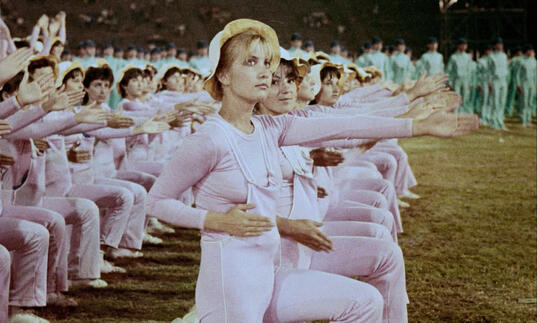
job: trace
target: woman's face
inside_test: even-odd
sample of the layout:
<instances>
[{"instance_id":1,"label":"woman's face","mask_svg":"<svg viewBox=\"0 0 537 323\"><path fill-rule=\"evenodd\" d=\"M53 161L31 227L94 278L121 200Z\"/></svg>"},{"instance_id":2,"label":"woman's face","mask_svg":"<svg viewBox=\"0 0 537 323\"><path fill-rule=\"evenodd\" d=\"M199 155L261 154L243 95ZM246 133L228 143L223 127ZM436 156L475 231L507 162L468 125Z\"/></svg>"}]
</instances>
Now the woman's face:
<instances>
[{"instance_id":1,"label":"woman's face","mask_svg":"<svg viewBox=\"0 0 537 323\"><path fill-rule=\"evenodd\" d=\"M70 78L66 81L65 86L66 91L82 91L84 88L82 81L83 81L82 75L80 73L76 73L74 77Z\"/></svg>"},{"instance_id":2,"label":"woman's face","mask_svg":"<svg viewBox=\"0 0 537 323\"><path fill-rule=\"evenodd\" d=\"M142 95L145 95L151 92L151 77L150 77L147 76L142 78Z\"/></svg>"},{"instance_id":3,"label":"woman's face","mask_svg":"<svg viewBox=\"0 0 537 323\"><path fill-rule=\"evenodd\" d=\"M177 92L184 92L185 88L185 80L179 71L169 76L166 80L166 89L170 91Z\"/></svg>"},{"instance_id":4,"label":"woman's face","mask_svg":"<svg viewBox=\"0 0 537 323\"><path fill-rule=\"evenodd\" d=\"M123 88L125 89L125 93L127 97L137 98L141 96L142 95L142 91L143 77L141 76L137 76L139 77L132 78L128 81L127 87Z\"/></svg>"},{"instance_id":5,"label":"woman's face","mask_svg":"<svg viewBox=\"0 0 537 323\"><path fill-rule=\"evenodd\" d=\"M88 88L85 89L87 94L88 94L89 102L96 102L99 104L106 102L110 93L111 87L110 81L104 80L93 80L90 84Z\"/></svg>"},{"instance_id":6,"label":"woman's face","mask_svg":"<svg viewBox=\"0 0 537 323\"><path fill-rule=\"evenodd\" d=\"M286 75L286 69L284 66L280 65L276 71L272 76L272 80L271 85L268 91L268 94L261 102L266 109L275 115L287 113L293 110L295 106L297 95L297 85L295 80Z\"/></svg>"},{"instance_id":7,"label":"woman's face","mask_svg":"<svg viewBox=\"0 0 537 323\"><path fill-rule=\"evenodd\" d=\"M328 106L333 106L337 101L340 95L339 80L337 77L328 75L321 83L321 88L320 92L317 97L317 103L321 105Z\"/></svg>"},{"instance_id":8,"label":"woman's face","mask_svg":"<svg viewBox=\"0 0 537 323\"><path fill-rule=\"evenodd\" d=\"M224 95L229 94L251 103L252 105L261 101L266 97L271 86L271 76L270 65L271 59L259 43L253 43L248 52L248 54L234 60L230 66L219 74L220 81L224 90Z\"/></svg>"},{"instance_id":9,"label":"woman's face","mask_svg":"<svg viewBox=\"0 0 537 323\"><path fill-rule=\"evenodd\" d=\"M299 86L297 96L298 100L303 101L309 102L313 100L314 100L315 96L314 91L315 82L313 78L308 73L303 79Z\"/></svg>"}]
</instances>

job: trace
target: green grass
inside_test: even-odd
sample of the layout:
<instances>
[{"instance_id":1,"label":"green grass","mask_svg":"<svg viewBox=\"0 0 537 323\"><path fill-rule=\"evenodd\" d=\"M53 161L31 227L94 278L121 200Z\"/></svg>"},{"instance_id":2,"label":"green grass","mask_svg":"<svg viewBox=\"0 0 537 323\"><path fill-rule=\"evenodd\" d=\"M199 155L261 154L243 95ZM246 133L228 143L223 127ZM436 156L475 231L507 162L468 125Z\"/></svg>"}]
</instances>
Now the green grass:
<instances>
[{"instance_id":1,"label":"green grass","mask_svg":"<svg viewBox=\"0 0 537 323\"><path fill-rule=\"evenodd\" d=\"M410 322L536 322L536 304L520 304L519 298L536 298L536 129L509 124L510 132L499 132L484 128L471 136L446 140L425 137L400 141L408 155L419 184L413 191L421 195L421 199L411 202L411 207L402 211L405 231L399 239L405 255L408 293L411 301L408 308ZM57 322L123 322L168 321L185 314L193 304L196 277L199 266L199 233L188 230L177 230L176 235L166 235L164 247L144 247L145 258L117 263L128 268L129 274L103 275L111 286L102 290L77 289L70 292L81 304L78 308L67 310L56 308L45 308L37 314Z\"/></svg>"}]
</instances>

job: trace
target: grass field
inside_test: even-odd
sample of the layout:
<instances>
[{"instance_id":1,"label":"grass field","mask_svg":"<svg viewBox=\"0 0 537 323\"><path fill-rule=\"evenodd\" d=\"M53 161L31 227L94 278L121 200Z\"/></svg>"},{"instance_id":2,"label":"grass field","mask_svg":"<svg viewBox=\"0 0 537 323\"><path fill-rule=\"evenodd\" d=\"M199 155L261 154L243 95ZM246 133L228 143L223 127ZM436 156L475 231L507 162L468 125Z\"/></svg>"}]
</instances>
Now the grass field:
<instances>
[{"instance_id":1,"label":"grass field","mask_svg":"<svg viewBox=\"0 0 537 323\"><path fill-rule=\"evenodd\" d=\"M509 124L510 132L498 132L483 128L469 137L446 140L423 138L400 141L408 155L419 184L413 191L421 195L421 199L411 202L411 207L402 211L405 232L401 235L400 242L405 255L409 300L409 322L535 322L537 313L536 304L522 303L519 299L536 298L536 129ZM70 292L81 304L78 308L71 309L49 308L39 311L39 315L56 322L117 322L170 321L176 317L184 315L193 304L195 285L199 262L199 233L191 230L177 230L177 234L164 236L166 243L162 246L144 248L145 257L137 260L117 262L128 269L128 274L103 275L111 286L102 290L77 289Z\"/></svg>"}]
</instances>

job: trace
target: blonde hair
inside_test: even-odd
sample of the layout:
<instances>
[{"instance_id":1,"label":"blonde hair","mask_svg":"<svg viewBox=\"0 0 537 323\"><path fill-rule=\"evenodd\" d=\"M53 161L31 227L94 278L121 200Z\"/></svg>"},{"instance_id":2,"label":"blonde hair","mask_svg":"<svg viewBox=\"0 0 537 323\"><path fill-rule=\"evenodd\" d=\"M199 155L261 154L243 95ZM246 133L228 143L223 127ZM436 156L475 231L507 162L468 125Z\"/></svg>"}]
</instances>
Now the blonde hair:
<instances>
[{"instance_id":1,"label":"blonde hair","mask_svg":"<svg viewBox=\"0 0 537 323\"><path fill-rule=\"evenodd\" d=\"M221 100L223 96L223 90L222 85L218 77L219 73L227 71L232 65L234 61L245 59L248 54L250 53L253 46L259 44L270 59L271 61L274 54L272 48L267 40L257 32L253 30L248 30L236 35L226 41L220 50L221 55L216 69L214 87L214 95L216 100Z\"/></svg>"}]
</instances>

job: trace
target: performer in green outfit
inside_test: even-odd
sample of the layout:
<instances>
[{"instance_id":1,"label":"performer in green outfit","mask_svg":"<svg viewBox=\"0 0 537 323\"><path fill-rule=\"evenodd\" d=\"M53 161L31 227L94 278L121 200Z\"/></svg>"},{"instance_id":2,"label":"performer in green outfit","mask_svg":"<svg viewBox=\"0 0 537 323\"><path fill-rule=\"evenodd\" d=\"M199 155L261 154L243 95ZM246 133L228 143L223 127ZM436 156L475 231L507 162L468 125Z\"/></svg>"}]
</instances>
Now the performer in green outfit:
<instances>
[{"instance_id":1,"label":"performer in green outfit","mask_svg":"<svg viewBox=\"0 0 537 323\"><path fill-rule=\"evenodd\" d=\"M395 42L395 51L389 60L390 64L391 76L391 80L396 83L401 84L406 78L410 79L412 76L413 66L409 56L405 52L406 47L405 43L403 39L397 39Z\"/></svg>"},{"instance_id":2,"label":"performer in green outfit","mask_svg":"<svg viewBox=\"0 0 537 323\"><path fill-rule=\"evenodd\" d=\"M517 68L516 81L518 85L517 90L520 96L520 111L519 115L523 126L528 126L531 122L531 116L535 113L536 103L537 77L537 63L535 57L535 52L531 44L524 47L524 54L520 60L519 67Z\"/></svg>"},{"instance_id":3,"label":"performer in green outfit","mask_svg":"<svg viewBox=\"0 0 537 323\"><path fill-rule=\"evenodd\" d=\"M435 74L440 72L444 72L444 63L442 54L437 52L438 44L438 40L434 37L429 37L427 43L428 51L423 54L416 64L416 73L420 75L424 70L429 75Z\"/></svg>"},{"instance_id":4,"label":"performer in green outfit","mask_svg":"<svg viewBox=\"0 0 537 323\"><path fill-rule=\"evenodd\" d=\"M507 85L508 69L507 56L503 51L503 42L502 38L498 37L493 44L494 48L494 52L490 56L490 64L489 66L491 74L491 81L489 87L492 105L492 118L490 126L494 129L506 129L504 122L504 115L507 93Z\"/></svg>"},{"instance_id":5,"label":"performer in green outfit","mask_svg":"<svg viewBox=\"0 0 537 323\"><path fill-rule=\"evenodd\" d=\"M446 73L449 77L449 82L454 91L460 94L463 100L463 105L457 110L460 112L472 113L472 107L469 101L470 97L470 63L471 59L467 52L467 42L463 37L457 40L457 50L449 59L446 69Z\"/></svg>"},{"instance_id":6,"label":"performer in green outfit","mask_svg":"<svg viewBox=\"0 0 537 323\"><path fill-rule=\"evenodd\" d=\"M508 65L509 75L509 80L507 97L505 114L511 117L513 109L516 104L517 108L517 114L520 114L520 102L516 102L518 101L517 89L519 85L516 80L516 76L520 61L523 57L522 48L519 46L517 46L514 51L513 55Z\"/></svg>"},{"instance_id":7,"label":"performer in green outfit","mask_svg":"<svg viewBox=\"0 0 537 323\"><path fill-rule=\"evenodd\" d=\"M490 56L492 53L492 45L488 44L485 48L484 52L482 57L478 59L477 63L476 72L476 79L477 85L476 87L479 93L476 98L476 102L475 104L480 113L479 113L482 125L489 125L491 121L491 106L489 88L489 84L491 81L489 69L490 61Z\"/></svg>"}]
</instances>

